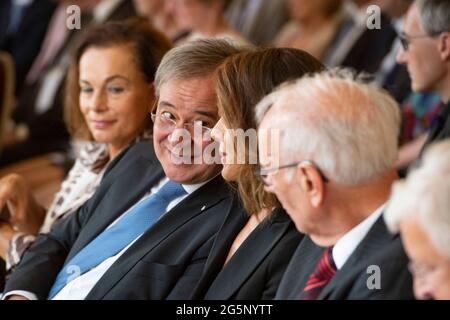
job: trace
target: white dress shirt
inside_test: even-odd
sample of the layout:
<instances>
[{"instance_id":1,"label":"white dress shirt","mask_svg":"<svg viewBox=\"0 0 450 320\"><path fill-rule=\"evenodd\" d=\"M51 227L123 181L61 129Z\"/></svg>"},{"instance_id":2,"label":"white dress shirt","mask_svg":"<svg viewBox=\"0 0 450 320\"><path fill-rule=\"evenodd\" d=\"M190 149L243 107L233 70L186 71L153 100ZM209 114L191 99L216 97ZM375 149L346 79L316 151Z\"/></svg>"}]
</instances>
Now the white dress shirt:
<instances>
[{"instance_id":1,"label":"white dress shirt","mask_svg":"<svg viewBox=\"0 0 450 320\"><path fill-rule=\"evenodd\" d=\"M100 279L119 258L124 253L143 235L141 234L119 253L118 254L107 259L94 268L80 276L73 279L52 299L54 300L81 300L85 298ZM196 184L187 185L183 184L182 187L186 190L187 194L177 198L170 202L166 210L168 212L189 195L211 180ZM146 199L158 191L169 179L164 178L156 185L144 197L131 207L110 225L109 228L131 211L137 204ZM3 297L5 300L8 296L15 295L20 295L25 297L30 300L37 300L37 296L33 293L25 291L18 290L6 293Z\"/></svg>"},{"instance_id":2,"label":"white dress shirt","mask_svg":"<svg viewBox=\"0 0 450 320\"><path fill-rule=\"evenodd\" d=\"M345 263L355 250L381 215L382 215L386 204L384 204L359 224L352 229L343 236L337 242L334 246L332 251L333 259L338 270L342 268Z\"/></svg>"}]
</instances>

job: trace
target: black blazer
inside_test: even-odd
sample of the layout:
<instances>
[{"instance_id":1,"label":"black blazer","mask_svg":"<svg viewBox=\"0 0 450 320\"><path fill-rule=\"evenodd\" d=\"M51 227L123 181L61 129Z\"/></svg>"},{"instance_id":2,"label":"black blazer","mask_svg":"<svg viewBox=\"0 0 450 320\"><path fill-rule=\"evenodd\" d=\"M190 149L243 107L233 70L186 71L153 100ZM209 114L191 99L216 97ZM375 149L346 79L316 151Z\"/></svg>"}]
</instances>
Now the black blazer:
<instances>
[{"instance_id":1,"label":"black blazer","mask_svg":"<svg viewBox=\"0 0 450 320\"><path fill-rule=\"evenodd\" d=\"M407 267L408 259L403 249L400 236L389 233L381 216L344 265L331 280L318 297L319 300L383 299L414 299L412 284L412 278ZM289 265L283 278L275 299L287 299L291 300L302 299L302 293L309 276L314 270L324 250L313 243L309 237L305 237L300 244ZM370 276L374 274L372 270L368 273L368 266L379 266L381 273L381 289L370 290L367 285Z\"/></svg>"},{"instance_id":2,"label":"black blazer","mask_svg":"<svg viewBox=\"0 0 450 320\"><path fill-rule=\"evenodd\" d=\"M269 220L262 223L254 230L242 244L224 267L223 265L233 242L248 220L248 216L239 203L235 202L236 209L232 210L220 230L216 239L205 267L205 271L191 298L193 299L222 300L232 299L241 300L250 300L273 299L284 272L294 251L303 236L295 228L294 224L283 210L277 209Z\"/></svg>"},{"instance_id":3,"label":"black blazer","mask_svg":"<svg viewBox=\"0 0 450 320\"><path fill-rule=\"evenodd\" d=\"M227 186L219 175L193 193L166 214L122 255L103 276L88 295L86 299L187 299L201 276L207 257L220 226L231 208L231 197ZM20 290L32 292L40 299L46 299L57 275L65 263L75 255L165 176L155 156L151 142L143 142L133 146L110 165L101 184L92 198L75 213L60 223L48 235L40 235L36 242L24 256L21 263L6 284L5 292Z\"/></svg>"}]
</instances>

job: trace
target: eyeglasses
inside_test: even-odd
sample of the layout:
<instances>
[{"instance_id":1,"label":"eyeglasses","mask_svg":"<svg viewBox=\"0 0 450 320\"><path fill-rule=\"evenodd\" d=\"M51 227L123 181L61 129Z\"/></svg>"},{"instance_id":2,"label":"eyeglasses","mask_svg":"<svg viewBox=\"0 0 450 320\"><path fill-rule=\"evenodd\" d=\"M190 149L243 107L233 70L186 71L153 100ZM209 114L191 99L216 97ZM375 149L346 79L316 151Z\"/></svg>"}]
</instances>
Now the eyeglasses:
<instances>
[{"instance_id":1,"label":"eyeglasses","mask_svg":"<svg viewBox=\"0 0 450 320\"><path fill-rule=\"evenodd\" d=\"M191 122L182 124L182 128L187 130L193 139L196 133L197 133L196 128L202 135L202 140L207 141L211 140L211 134L212 128L207 127L202 125L202 121L195 121ZM177 122L164 113L160 113L162 114L151 113L151 118L154 124L156 124L156 121L159 120L159 125L164 129L168 131L174 131L177 127Z\"/></svg>"},{"instance_id":2,"label":"eyeglasses","mask_svg":"<svg viewBox=\"0 0 450 320\"><path fill-rule=\"evenodd\" d=\"M398 38L399 38L401 44L404 51L408 51L409 48L412 40L416 39L427 38L432 37L428 35L424 35L410 36L405 33L406 32L402 32L398 34Z\"/></svg>"},{"instance_id":3,"label":"eyeglasses","mask_svg":"<svg viewBox=\"0 0 450 320\"><path fill-rule=\"evenodd\" d=\"M316 168L316 169L319 173L322 180L326 183L330 181L324 174L321 170L313 161L309 160L301 160L301 161L290 164L268 169L262 168L255 170L255 175L259 176L265 185L270 185L267 181L268 176L280 170L293 167L296 167L302 164L307 164Z\"/></svg>"}]
</instances>

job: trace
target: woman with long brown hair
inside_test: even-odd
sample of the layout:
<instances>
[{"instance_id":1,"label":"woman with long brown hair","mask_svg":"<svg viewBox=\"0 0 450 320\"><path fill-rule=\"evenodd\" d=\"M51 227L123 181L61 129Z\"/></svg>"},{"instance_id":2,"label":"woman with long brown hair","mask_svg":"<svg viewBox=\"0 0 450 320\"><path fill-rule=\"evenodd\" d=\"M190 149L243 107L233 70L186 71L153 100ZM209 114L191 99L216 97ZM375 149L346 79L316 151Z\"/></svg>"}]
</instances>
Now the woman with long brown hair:
<instances>
[{"instance_id":1,"label":"woman with long brown hair","mask_svg":"<svg viewBox=\"0 0 450 320\"><path fill-rule=\"evenodd\" d=\"M202 278L192 296L193 299L242 299L257 300L274 298L279 283L290 258L302 237L298 232L290 219L281 207L275 196L264 191L264 185L255 172L258 167L253 155L257 154L254 144L240 140L229 131L233 129L236 134L247 132L251 136L252 129L256 135L256 124L254 118L254 109L257 103L277 86L284 82L301 77L308 73L321 71L325 68L320 62L306 52L297 49L283 48L268 48L244 52L229 58L221 65L217 72L217 90L220 119L214 128L212 134L213 138L220 143L220 153L223 165L222 176L236 189L238 198L243 206L237 215L228 216L217 236ZM242 164L237 163L239 156L246 161ZM239 150L245 150L245 156L238 155Z\"/></svg>"}]
</instances>

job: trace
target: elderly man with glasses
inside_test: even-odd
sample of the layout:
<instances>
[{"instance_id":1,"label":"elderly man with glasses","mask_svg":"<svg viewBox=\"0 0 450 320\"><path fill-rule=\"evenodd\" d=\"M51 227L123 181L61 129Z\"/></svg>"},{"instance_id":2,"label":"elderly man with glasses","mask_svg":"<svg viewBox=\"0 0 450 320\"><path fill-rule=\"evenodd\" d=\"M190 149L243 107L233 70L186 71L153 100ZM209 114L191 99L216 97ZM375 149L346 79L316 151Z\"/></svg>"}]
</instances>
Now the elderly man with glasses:
<instances>
[{"instance_id":1,"label":"elderly man with glasses","mask_svg":"<svg viewBox=\"0 0 450 320\"><path fill-rule=\"evenodd\" d=\"M399 52L397 58L398 63L405 64L412 80L412 89L417 92L434 92L438 94L445 105L441 111L435 124L431 129L425 147L429 144L435 141L446 139L450 137L450 1L446 0L416 0L410 9L407 15L404 27L404 31L400 34L400 39L402 44L402 48Z\"/></svg>"},{"instance_id":2,"label":"elderly man with glasses","mask_svg":"<svg viewBox=\"0 0 450 320\"><path fill-rule=\"evenodd\" d=\"M260 164L266 190L275 193L301 233L308 235L300 244L289 265L277 293L277 299L413 299L412 280L407 267L407 259L399 236L394 236L389 233L382 217L392 184L397 178L394 166L397 155L397 138L400 127L400 117L398 105L390 96L371 85L362 83L349 72L339 71L313 75L283 87L264 99L257 107ZM278 145L271 140L278 135L280 140Z\"/></svg>"}]
</instances>

